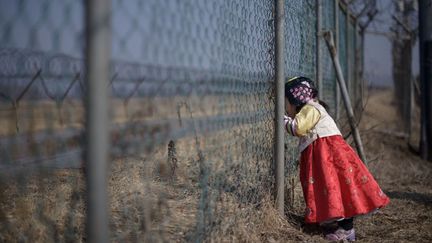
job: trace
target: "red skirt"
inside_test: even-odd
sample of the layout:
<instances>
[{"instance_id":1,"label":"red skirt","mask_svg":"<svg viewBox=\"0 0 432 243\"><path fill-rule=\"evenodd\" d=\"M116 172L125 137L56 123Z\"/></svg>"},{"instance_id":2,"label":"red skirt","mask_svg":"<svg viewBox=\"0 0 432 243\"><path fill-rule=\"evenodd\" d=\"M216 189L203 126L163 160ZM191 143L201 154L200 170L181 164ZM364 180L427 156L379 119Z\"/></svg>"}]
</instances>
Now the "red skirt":
<instances>
[{"instance_id":1,"label":"red skirt","mask_svg":"<svg viewBox=\"0 0 432 243\"><path fill-rule=\"evenodd\" d=\"M369 213L388 204L390 200L383 192L371 174L352 148L346 143L340 135L321 138L318 138L301 153L300 178L306 203L305 220L308 223L319 223L342 218L348 218Z\"/></svg>"}]
</instances>

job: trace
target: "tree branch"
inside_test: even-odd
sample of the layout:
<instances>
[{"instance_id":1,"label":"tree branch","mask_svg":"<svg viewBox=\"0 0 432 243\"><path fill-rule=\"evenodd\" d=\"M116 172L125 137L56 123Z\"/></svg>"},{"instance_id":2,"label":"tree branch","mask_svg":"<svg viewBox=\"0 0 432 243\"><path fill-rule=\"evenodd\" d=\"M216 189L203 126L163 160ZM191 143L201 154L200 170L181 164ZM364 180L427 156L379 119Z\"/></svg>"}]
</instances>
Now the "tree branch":
<instances>
[{"instance_id":1,"label":"tree branch","mask_svg":"<svg viewBox=\"0 0 432 243\"><path fill-rule=\"evenodd\" d=\"M404 23L400 20L393 14L392 13L392 17L406 32L410 35L412 35L413 31L414 30L412 30Z\"/></svg>"}]
</instances>

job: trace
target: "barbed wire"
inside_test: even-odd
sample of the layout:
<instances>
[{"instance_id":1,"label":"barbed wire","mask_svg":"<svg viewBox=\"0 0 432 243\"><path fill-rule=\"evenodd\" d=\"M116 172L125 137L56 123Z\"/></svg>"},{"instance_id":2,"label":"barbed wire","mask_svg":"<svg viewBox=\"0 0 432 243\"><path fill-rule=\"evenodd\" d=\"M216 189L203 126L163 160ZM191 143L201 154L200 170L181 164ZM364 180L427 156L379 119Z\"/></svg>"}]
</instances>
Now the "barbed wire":
<instances>
[{"instance_id":1,"label":"barbed wire","mask_svg":"<svg viewBox=\"0 0 432 243\"><path fill-rule=\"evenodd\" d=\"M142 238L151 241L204 241L215 235L225 236L229 229L245 218L246 211L236 209L259 207L274 186L273 172L274 124L274 1L218 1L162 2L155 0L146 1L115 1L113 3L113 40L110 76L107 88L111 93L110 103L112 120L110 130L112 175L108 178L111 195L111 219L113 238L119 241L137 241ZM82 57L82 29L78 20L84 5L69 1L63 4L47 2L36 3L22 0L19 4L24 10L4 5L14 13L5 17L8 31L0 32L0 108L5 118L0 129L0 144L1 150L0 179L18 178L16 183L5 183L8 192L23 200L23 206L28 202L35 203L24 219L44 227L47 240L84 239L83 218L85 214L83 177L86 172L84 160L85 99L88 94L85 88L85 63ZM316 1L300 1L286 1L285 35L286 57L286 76L302 75L316 77ZM294 188L293 182L298 166L298 153L295 139L286 137L285 172L289 191ZM329 57L325 56L319 61L323 67L324 100L335 105L336 82ZM44 29L56 29L45 38L51 39L49 44L13 44L18 35L15 30L23 26L23 32L32 32L40 39ZM329 1L324 7L324 28L332 30L335 22L334 2ZM66 207L57 209L67 212L54 215L45 210L57 198L48 192L57 192ZM11 199L4 199L0 204L0 214L10 214L16 217L17 211ZM30 239L35 238L33 230L14 221L6 220L9 228L15 227ZM31 7L41 9L41 4L45 6L53 5L45 11L46 18L27 10ZM0 227L0 233L13 238L17 233ZM64 28L45 21L58 17ZM66 39L80 42L69 46L61 45ZM39 172L33 181L27 178L33 171ZM56 16L56 8L62 9L66 16ZM36 188L30 193L28 188Z\"/></svg>"}]
</instances>

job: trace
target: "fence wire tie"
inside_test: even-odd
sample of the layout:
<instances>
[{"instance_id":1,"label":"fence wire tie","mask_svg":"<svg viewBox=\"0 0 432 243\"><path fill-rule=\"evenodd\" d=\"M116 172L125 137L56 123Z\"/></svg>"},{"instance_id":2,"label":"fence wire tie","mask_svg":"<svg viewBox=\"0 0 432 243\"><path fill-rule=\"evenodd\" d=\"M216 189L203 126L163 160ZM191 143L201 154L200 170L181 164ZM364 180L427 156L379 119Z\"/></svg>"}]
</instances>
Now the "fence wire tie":
<instances>
[{"instance_id":1,"label":"fence wire tie","mask_svg":"<svg viewBox=\"0 0 432 243\"><path fill-rule=\"evenodd\" d=\"M136 83L134 88L129 95L125 98L124 103L126 105L128 104L130 99L134 96L139 89L139 87L143 84L146 79L144 78L141 79L136 82Z\"/></svg>"},{"instance_id":2,"label":"fence wire tie","mask_svg":"<svg viewBox=\"0 0 432 243\"><path fill-rule=\"evenodd\" d=\"M34 75L32 79L27 85L24 89L16 99L16 101L17 105L18 105L23 96L26 94L32 85L41 74L42 70L43 69L39 69L35 75Z\"/></svg>"},{"instance_id":3,"label":"fence wire tie","mask_svg":"<svg viewBox=\"0 0 432 243\"><path fill-rule=\"evenodd\" d=\"M62 103L67 96L70 91L78 79L80 79L80 75L81 76L79 72L77 73L76 74L74 78L68 87L66 91L62 97L61 99Z\"/></svg>"}]
</instances>

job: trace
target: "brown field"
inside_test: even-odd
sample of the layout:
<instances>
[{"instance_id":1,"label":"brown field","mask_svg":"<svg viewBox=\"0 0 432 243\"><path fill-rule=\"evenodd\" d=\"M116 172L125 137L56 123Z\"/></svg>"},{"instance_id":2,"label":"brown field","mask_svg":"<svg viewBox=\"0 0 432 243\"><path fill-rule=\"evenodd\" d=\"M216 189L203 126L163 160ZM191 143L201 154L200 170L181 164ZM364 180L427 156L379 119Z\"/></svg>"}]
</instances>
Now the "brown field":
<instances>
[{"instance_id":1,"label":"brown field","mask_svg":"<svg viewBox=\"0 0 432 243\"><path fill-rule=\"evenodd\" d=\"M296 177L293 185L287 185L287 198L295 197L287 204L285 217L279 216L273 206L271 192L263 190L256 192L264 195L258 203L246 203L228 191L216 192L215 188L207 187L211 205L202 202L202 161L200 151L213 160L208 169L216 174L220 173L225 177L219 178L227 183L235 183L240 174L247 173L247 177L236 185L242 193L253 187L258 187L252 173L258 168L269 168L265 160L256 155L244 152L233 135L256 134L256 144L269 144L259 128L269 124L256 124L257 127L247 126L227 132L223 131L196 138L188 137L176 141L175 165L172 156L168 155L166 146L159 146L134 157L118 158L112 161L109 180L109 194L111 239L115 242L182 242L200 238L195 233L214 218L217 222L208 233L205 241L214 242L325 242L320 231L316 226L304 225L302 218L303 206L301 189ZM369 162L369 168L391 200L390 205L374 215L357 219L355 225L359 242L432 242L432 180L432 163L420 159L408 148L408 140L392 134L399 134L401 125L395 111L390 90L372 93L362 119L360 129ZM0 177L0 242L42 242L85 241L84 231L85 209L84 199L85 195L84 169L65 169L52 171L39 170L11 177L5 176ZM127 104L125 109L117 108L114 112L115 121L122 122L121 117L130 117L132 113L142 120L148 116L177 117L178 107L155 111L150 101ZM195 116L217 114L220 105L219 101L210 99L203 101L198 99L191 102ZM241 167L242 160L258 162L238 171L226 164L227 151L240 152L231 158ZM66 124L82 124L82 106L78 104L75 112ZM12 134L10 129L14 127L9 120L2 119L0 135ZM414 146L418 140L419 125L414 122L410 141ZM34 127L30 121L28 125L22 125L24 130L32 131L44 129L44 125ZM214 215L199 215L203 206L212 207ZM171 101L159 100L159 104L169 105ZM419 120L417 109L413 120ZM112 107L122 107L120 102ZM175 103L182 103L181 98ZM224 141L223 145L216 141ZM41 111L35 113L46 114Z\"/></svg>"}]
</instances>

